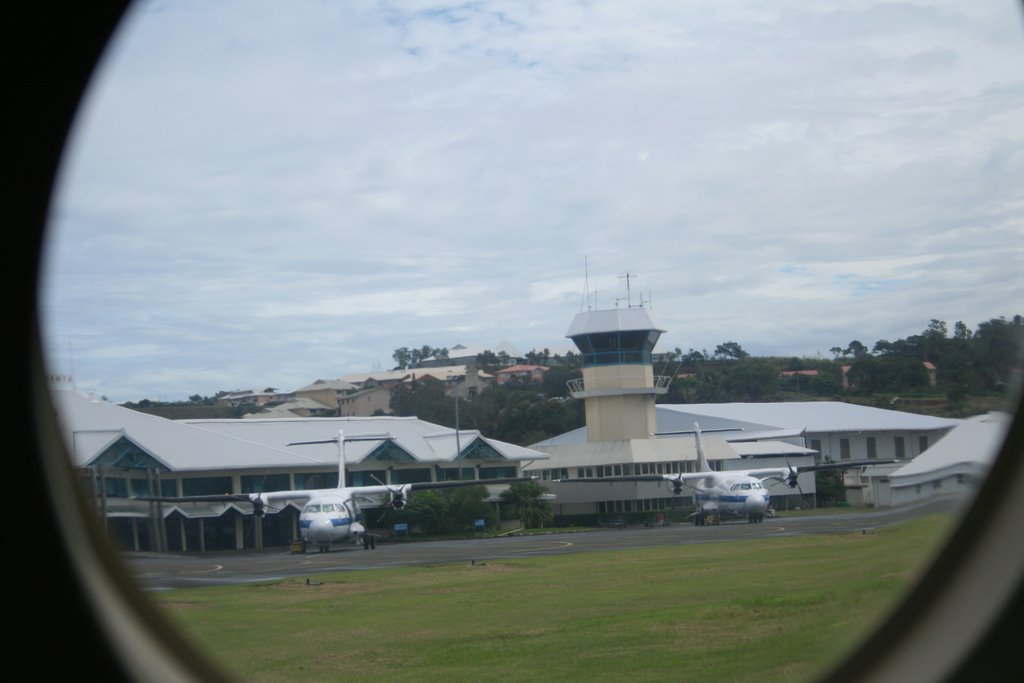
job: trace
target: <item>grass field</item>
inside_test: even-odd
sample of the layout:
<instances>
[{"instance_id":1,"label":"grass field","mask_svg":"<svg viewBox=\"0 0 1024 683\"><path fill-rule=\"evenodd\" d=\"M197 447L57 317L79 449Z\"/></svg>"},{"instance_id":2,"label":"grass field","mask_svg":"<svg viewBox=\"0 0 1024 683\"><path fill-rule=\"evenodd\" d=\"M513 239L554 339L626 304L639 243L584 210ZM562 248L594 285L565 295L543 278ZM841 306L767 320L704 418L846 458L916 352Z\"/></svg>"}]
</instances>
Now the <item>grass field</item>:
<instances>
[{"instance_id":1,"label":"grass field","mask_svg":"<svg viewBox=\"0 0 1024 683\"><path fill-rule=\"evenodd\" d=\"M950 528L950 517L933 516L868 534L780 538L514 560L487 563L361 571L315 576L316 585L306 585L305 578L266 584L169 591L155 597L167 613L228 671L244 681L624 681L801 681L821 673L881 619L919 573Z\"/></svg>"}]
</instances>

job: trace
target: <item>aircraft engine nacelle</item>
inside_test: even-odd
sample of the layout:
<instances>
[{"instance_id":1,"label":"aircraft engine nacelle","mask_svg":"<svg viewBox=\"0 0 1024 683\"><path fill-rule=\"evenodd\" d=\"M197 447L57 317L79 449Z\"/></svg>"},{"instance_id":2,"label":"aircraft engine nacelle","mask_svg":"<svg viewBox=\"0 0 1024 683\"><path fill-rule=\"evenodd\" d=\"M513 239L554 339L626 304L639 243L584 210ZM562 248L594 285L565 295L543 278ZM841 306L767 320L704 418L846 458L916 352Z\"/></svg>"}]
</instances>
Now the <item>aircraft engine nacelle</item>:
<instances>
[{"instance_id":1,"label":"aircraft engine nacelle","mask_svg":"<svg viewBox=\"0 0 1024 683\"><path fill-rule=\"evenodd\" d=\"M254 516L259 517L265 516L266 508L266 504L262 497L257 497L252 500L253 512Z\"/></svg>"},{"instance_id":2,"label":"aircraft engine nacelle","mask_svg":"<svg viewBox=\"0 0 1024 683\"><path fill-rule=\"evenodd\" d=\"M407 503L407 499L406 492L401 489L392 492L391 507L396 510L401 510L405 508Z\"/></svg>"}]
</instances>

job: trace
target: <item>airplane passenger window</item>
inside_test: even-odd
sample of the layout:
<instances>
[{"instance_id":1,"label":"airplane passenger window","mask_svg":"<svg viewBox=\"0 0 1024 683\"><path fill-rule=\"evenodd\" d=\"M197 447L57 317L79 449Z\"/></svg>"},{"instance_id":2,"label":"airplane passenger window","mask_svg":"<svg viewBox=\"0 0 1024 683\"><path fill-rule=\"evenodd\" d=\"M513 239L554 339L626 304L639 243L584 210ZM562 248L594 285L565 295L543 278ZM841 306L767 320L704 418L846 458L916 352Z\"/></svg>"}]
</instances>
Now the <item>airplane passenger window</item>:
<instances>
[{"instance_id":1,"label":"airplane passenger window","mask_svg":"<svg viewBox=\"0 0 1024 683\"><path fill-rule=\"evenodd\" d=\"M286 391L351 372L391 370L401 347L510 341L524 350L571 348L564 334L574 314L599 299L601 308L649 307L666 329L653 352L672 354L671 405L734 405L812 401L948 420L950 428L1006 413L996 436L972 437L947 480L887 468L862 489L869 510L927 505L950 490L979 490L1020 400L1024 287L1024 221L1018 179L1024 175L1024 46L1021 11L1015 3L754 3L466 3L188 3L136 2L113 37L82 103L57 180L41 263L39 314L46 372L94 399L115 403L200 405L247 386ZM877 437L850 437L857 427L799 442L822 459L927 462L948 436L878 428ZM165 490L166 482L111 477L90 484L113 498ZM614 522L604 511L661 510L664 500L602 502L589 522L596 528ZM866 638L892 605L886 603L849 626ZM72 458L110 424L71 431ZM203 533L228 537L248 523L210 519ZM662 466L598 465L610 475L662 471ZM936 533L926 559L956 532L952 522ZM780 428L761 414L747 419L748 432ZM341 504L309 504L302 511L351 513ZM636 271L644 294L618 292ZM695 464L673 455L672 472L693 473ZM687 532L733 531L716 520ZM838 502L845 483L839 475L826 481ZM688 354L703 374L697 379L681 369ZM130 540L144 545L155 533L145 529ZM920 500L896 504L895 488ZM955 503L953 516L971 518L965 503ZM733 485L732 490L764 490L756 482ZM655 517L636 512L637 528ZM815 509L785 512L811 518Z\"/></svg>"}]
</instances>

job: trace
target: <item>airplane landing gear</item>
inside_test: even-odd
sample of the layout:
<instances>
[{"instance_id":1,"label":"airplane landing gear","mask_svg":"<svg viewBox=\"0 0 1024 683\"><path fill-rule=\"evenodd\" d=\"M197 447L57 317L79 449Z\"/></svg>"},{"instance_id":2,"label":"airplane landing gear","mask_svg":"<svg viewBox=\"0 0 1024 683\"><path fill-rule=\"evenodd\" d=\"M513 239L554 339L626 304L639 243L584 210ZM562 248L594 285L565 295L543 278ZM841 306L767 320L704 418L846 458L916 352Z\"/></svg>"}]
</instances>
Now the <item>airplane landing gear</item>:
<instances>
[{"instance_id":1,"label":"airplane landing gear","mask_svg":"<svg viewBox=\"0 0 1024 683\"><path fill-rule=\"evenodd\" d=\"M720 516L716 513L698 513L694 518L694 524L698 526L711 525L716 525L720 524Z\"/></svg>"}]
</instances>

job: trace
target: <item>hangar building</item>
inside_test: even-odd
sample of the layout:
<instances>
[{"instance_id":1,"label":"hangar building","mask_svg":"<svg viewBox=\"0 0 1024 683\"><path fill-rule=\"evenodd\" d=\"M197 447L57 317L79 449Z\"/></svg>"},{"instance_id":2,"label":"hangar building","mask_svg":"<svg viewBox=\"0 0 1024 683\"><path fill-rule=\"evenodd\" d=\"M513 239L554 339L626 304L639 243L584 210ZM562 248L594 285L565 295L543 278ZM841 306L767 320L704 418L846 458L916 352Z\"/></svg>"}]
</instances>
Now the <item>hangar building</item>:
<instances>
[{"instance_id":1,"label":"hangar building","mask_svg":"<svg viewBox=\"0 0 1024 683\"><path fill-rule=\"evenodd\" d=\"M878 466L881 476L872 477L875 504L880 506L901 505L940 495L967 496L973 495L988 472L1004 440L1011 421L1011 415L1001 412L992 412L965 419L938 443L910 462Z\"/></svg>"}]
</instances>

